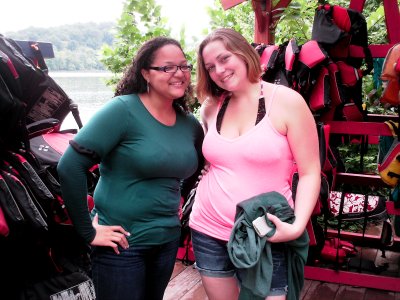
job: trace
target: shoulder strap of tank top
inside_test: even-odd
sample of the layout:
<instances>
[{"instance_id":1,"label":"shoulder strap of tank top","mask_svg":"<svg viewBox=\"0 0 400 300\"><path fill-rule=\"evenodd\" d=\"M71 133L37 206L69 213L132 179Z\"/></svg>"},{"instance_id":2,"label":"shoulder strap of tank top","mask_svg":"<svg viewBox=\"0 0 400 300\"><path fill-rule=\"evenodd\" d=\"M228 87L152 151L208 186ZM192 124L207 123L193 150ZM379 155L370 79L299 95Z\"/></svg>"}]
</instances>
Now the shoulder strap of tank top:
<instances>
[{"instance_id":1,"label":"shoulder strap of tank top","mask_svg":"<svg viewBox=\"0 0 400 300\"><path fill-rule=\"evenodd\" d=\"M219 134L220 132L221 126L223 117L231 96L230 94L225 94L221 96L219 100L217 113L216 120L216 129Z\"/></svg>"},{"instance_id":2,"label":"shoulder strap of tank top","mask_svg":"<svg viewBox=\"0 0 400 300\"><path fill-rule=\"evenodd\" d=\"M268 102L268 106L266 108L266 115L269 116L270 110L272 106L272 104L275 98L275 94L277 89L278 89L279 85L276 84L273 89L270 97Z\"/></svg>"},{"instance_id":3,"label":"shoulder strap of tank top","mask_svg":"<svg viewBox=\"0 0 400 300\"><path fill-rule=\"evenodd\" d=\"M227 98L229 97L229 93L225 93L227 92L224 93L218 97L218 107L217 111L218 111L222 108L221 107L224 103L226 99Z\"/></svg>"}]
</instances>

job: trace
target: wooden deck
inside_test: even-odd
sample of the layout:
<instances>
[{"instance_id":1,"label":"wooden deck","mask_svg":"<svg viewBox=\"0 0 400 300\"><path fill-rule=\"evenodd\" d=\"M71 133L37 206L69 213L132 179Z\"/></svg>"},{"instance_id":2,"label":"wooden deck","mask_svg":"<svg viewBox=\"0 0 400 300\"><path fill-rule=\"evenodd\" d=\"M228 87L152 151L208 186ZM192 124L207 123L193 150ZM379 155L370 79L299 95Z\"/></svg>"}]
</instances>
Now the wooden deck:
<instances>
[{"instance_id":1,"label":"wooden deck","mask_svg":"<svg viewBox=\"0 0 400 300\"><path fill-rule=\"evenodd\" d=\"M167 288L163 300L176 300L181 299L190 300L204 300L208 299L202 285L200 276L198 272L193 265L186 266L179 261L176 261L174 271L171 277L170 283Z\"/></svg>"},{"instance_id":2,"label":"wooden deck","mask_svg":"<svg viewBox=\"0 0 400 300\"><path fill-rule=\"evenodd\" d=\"M330 282L323 282L319 276L316 280L306 279L301 295L300 300L387 300L400 300L400 237L394 236L395 243L387 248L384 253L376 247L370 248L373 244L369 243L363 247L357 244L357 255L352 260L362 259L364 263L369 262L376 266L388 266L378 274L359 269L360 264L352 264L353 268L348 268L347 270L355 273L359 272L373 276L373 280L382 280L382 278L388 278L393 279L394 288L390 288L390 290L367 288L362 284L356 286L334 283L334 280L325 280ZM189 300L207 300L208 298L202 285L200 276L193 265L187 266L180 261L176 261L174 271L164 297L165 300L176 300L180 299ZM372 237L381 235L382 224L372 223L367 228L366 235ZM320 262L320 267L326 267L326 269L333 269L332 265ZM357 281L351 278L350 282L352 283Z\"/></svg>"},{"instance_id":3,"label":"wooden deck","mask_svg":"<svg viewBox=\"0 0 400 300\"><path fill-rule=\"evenodd\" d=\"M394 292L367 288L350 286L311 280L306 280L301 295L300 300L313 300L317 299L326 300L394 300L400 300L400 292ZM186 266L177 260L174 271L164 297L165 300L176 300L180 299L185 300L207 300L208 298L202 285L200 277L196 269L192 266Z\"/></svg>"}]
</instances>

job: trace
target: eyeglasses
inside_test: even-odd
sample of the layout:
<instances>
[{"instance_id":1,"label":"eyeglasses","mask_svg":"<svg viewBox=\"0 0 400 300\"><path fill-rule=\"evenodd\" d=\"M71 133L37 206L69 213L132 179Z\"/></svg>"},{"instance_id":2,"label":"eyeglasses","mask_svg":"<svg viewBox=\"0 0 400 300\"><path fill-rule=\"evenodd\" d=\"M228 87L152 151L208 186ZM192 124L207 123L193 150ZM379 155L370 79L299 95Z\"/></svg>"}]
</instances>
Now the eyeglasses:
<instances>
[{"instance_id":1,"label":"eyeglasses","mask_svg":"<svg viewBox=\"0 0 400 300\"><path fill-rule=\"evenodd\" d=\"M191 65L168 65L170 66L153 67L149 67L149 69L166 72L167 73L175 73L179 69L183 72L190 72L193 68L193 66Z\"/></svg>"}]
</instances>

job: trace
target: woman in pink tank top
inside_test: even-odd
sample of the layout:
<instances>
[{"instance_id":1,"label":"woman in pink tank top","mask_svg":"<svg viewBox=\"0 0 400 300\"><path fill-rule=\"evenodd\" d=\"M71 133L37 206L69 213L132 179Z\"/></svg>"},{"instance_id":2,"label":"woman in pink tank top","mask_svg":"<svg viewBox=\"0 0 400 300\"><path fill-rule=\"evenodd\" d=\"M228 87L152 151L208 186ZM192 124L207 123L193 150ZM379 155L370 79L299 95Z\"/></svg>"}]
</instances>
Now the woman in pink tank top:
<instances>
[{"instance_id":1,"label":"woman in pink tank top","mask_svg":"<svg viewBox=\"0 0 400 300\"><path fill-rule=\"evenodd\" d=\"M197 95L202 102L201 117L206 134L203 144L203 153L209 165L209 170L200 181L190 219L190 224L197 268L201 275L203 284L209 299L237 299L240 291L236 269L229 258L227 245L235 220L236 205L240 202L262 193L276 191L283 195L294 210L295 221L291 224L282 221L272 214L267 214L267 218L276 226L276 233L266 240L271 243L273 262L273 273L270 291L266 299L286 299L288 283L284 243L295 240L303 234L318 197L320 185L320 168L318 141L315 121L304 99L292 89L261 81L262 70L258 54L242 35L231 29L218 29L205 38L200 45L198 52L197 66ZM293 203L290 185L290 178L295 163L300 177L296 193L296 204Z\"/></svg>"}]
</instances>

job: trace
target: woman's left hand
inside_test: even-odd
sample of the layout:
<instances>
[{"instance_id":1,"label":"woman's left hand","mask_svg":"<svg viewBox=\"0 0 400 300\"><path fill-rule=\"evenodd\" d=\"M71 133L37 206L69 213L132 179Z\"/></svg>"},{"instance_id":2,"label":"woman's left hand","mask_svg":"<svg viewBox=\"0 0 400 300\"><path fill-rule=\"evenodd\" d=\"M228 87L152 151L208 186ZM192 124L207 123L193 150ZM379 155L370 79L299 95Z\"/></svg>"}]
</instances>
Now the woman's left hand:
<instances>
[{"instance_id":1,"label":"woman's left hand","mask_svg":"<svg viewBox=\"0 0 400 300\"><path fill-rule=\"evenodd\" d=\"M131 234L121 226L115 225L100 225L98 219L99 219L97 213L93 219L92 224L96 231L95 237L91 243L92 246L104 246L113 248L113 249L116 254L121 254L118 249L118 245L125 249L129 248L129 243L126 237Z\"/></svg>"},{"instance_id":2,"label":"woman's left hand","mask_svg":"<svg viewBox=\"0 0 400 300\"><path fill-rule=\"evenodd\" d=\"M269 220L275 225L276 229L275 234L269 238L268 239L269 242L276 243L291 241L296 239L304 232L302 231L301 231L293 224L281 221L277 216L267 213L266 215Z\"/></svg>"},{"instance_id":3,"label":"woman's left hand","mask_svg":"<svg viewBox=\"0 0 400 300\"><path fill-rule=\"evenodd\" d=\"M206 163L202 169L199 176L198 177L199 182L202 178L204 176L208 173L210 165L208 164L210 163Z\"/></svg>"}]
</instances>

